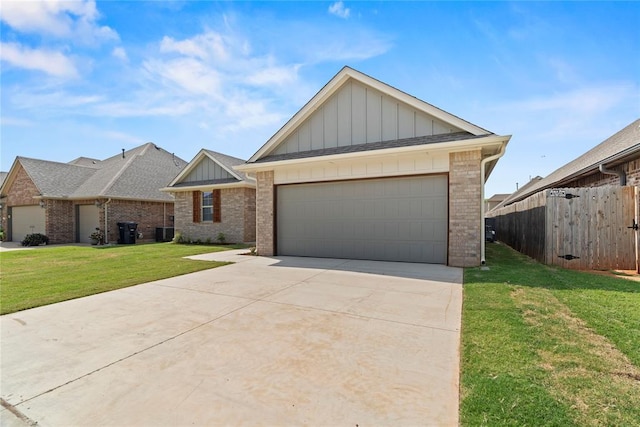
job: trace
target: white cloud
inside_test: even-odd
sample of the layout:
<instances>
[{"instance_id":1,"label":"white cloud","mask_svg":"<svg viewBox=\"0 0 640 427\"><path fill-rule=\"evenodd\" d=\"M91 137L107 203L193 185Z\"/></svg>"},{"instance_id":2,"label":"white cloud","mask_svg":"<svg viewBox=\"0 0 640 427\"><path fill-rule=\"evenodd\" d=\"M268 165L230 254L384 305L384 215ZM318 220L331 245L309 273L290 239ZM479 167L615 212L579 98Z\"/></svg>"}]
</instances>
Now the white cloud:
<instances>
[{"instance_id":1,"label":"white cloud","mask_svg":"<svg viewBox=\"0 0 640 427\"><path fill-rule=\"evenodd\" d=\"M634 88L629 84L620 83L616 84L605 84L601 86L593 86L576 89L568 92L561 93L557 93L544 97L538 97L514 104L514 107L520 110L528 111L553 112L570 112L574 115L585 114L596 114L605 112L629 97L634 93Z\"/></svg>"},{"instance_id":2,"label":"white cloud","mask_svg":"<svg viewBox=\"0 0 640 427\"><path fill-rule=\"evenodd\" d=\"M27 127L35 126L35 122L27 119L12 117L3 116L0 117L0 124L3 126Z\"/></svg>"},{"instance_id":3,"label":"white cloud","mask_svg":"<svg viewBox=\"0 0 640 427\"><path fill-rule=\"evenodd\" d=\"M123 132L115 131L104 131L104 136L108 138L133 144L140 144L145 142L144 138L137 137Z\"/></svg>"},{"instance_id":4,"label":"white cloud","mask_svg":"<svg viewBox=\"0 0 640 427\"><path fill-rule=\"evenodd\" d=\"M217 71L206 64L193 58L178 58L165 61L149 60L144 65L146 71L151 75L172 86L176 86L193 94L206 95L216 98L221 96L221 89L220 78Z\"/></svg>"},{"instance_id":5,"label":"white cloud","mask_svg":"<svg viewBox=\"0 0 640 427\"><path fill-rule=\"evenodd\" d=\"M122 47L117 47L112 50L112 56L126 62L128 61L128 56L125 49Z\"/></svg>"},{"instance_id":6,"label":"white cloud","mask_svg":"<svg viewBox=\"0 0 640 427\"><path fill-rule=\"evenodd\" d=\"M78 76L78 72L72 60L60 52L42 49L33 49L21 45L17 43L0 43L0 58L13 66L25 69L41 71L56 77L71 78Z\"/></svg>"},{"instance_id":7,"label":"white cloud","mask_svg":"<svg viewBox=\"0 0 640 427\"><path fill-rule=\"evenodd\" d=\"M262 86L274 85L281 86L286 84L290 84L296 81L298 77L298 71L301 65L295 65L291 66L272 66L261 69L251 74L246 78L246 82L253 85Z\"/></svg>"},{"instance_id":8,"label":"white cloud","mask_svg":"<svg viewBox=\"0 0 640 427\"><path fill-rule=\"evenodd\" d=\"M347 19L350 15L350 10L349 8L345 8L344 3L341 1L337 1L329 6L328 11L332 14L344 19Z\"/></svg>"},{"instance_id":9,"label":"white cloud","mask_svg":"<svg viewBox=\"0 0 640 427\"><path fill-rule=\"evenodd\" d=\"M202 60L226 60L228 55L223 38L220 34L210 31L196 36L190 39L186 39L181 41L177 41L172 38L167 36L163 37L160 46L160 51L164 53L178 53L187 56L201 59Z\"/></svg>"},{"instance_id":10,"label":"white cloud","mask_svg":"<svg viewBox=\"0 0 640 427\"><path fill-rule=\"evenodd\" d=\"M98 42L118 39L118 34L112 29L106 26L101 26L96 23L100 15L93 0L68 1L60 0L48 0L46 1L7 1L3 2L0 18L6 24L15 30L24 33L40 34L69 39L79 43L92 44Z\"/></svg>"}]
</instances>

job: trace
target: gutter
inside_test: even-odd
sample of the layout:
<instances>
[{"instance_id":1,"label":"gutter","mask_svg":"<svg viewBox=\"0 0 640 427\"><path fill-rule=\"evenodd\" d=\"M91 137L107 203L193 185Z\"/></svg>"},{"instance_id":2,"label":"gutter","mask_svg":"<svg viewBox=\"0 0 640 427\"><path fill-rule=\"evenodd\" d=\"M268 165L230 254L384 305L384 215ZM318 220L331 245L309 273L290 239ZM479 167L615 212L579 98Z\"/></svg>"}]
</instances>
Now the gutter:
<instances>
[{"instance_id":1,"label":"gutter","mask_svg":"<svg viewBox=\"0 0 640 427\"><path fill-rule=\"evenodd\" d=\"M505 154L507 142L504 142L501 146L499 152L496 154L482 159L480 167L481 171L481 213L480 217L481 227L481 266L486 264L485 252L486 246L486 241L485 218L484 220L485 212L485 205L484 201L485 195L485 166L488 162L499 159Z\"/></svg>"},{"instance_id":2,"label":"gutter","mask_svg":"<svg viewBox=\"0 0 640 427\"><path fill-rule=\"evenodd\" d=\"M601 173L608 175L617 175L619 178L619 182L620 186L626 186L627 182L626 172L622 171L618 171L610 169L607 169L604 163L600 163L598 168Z\"/></svg>"},{"instance_id":3,"label":"gutter","mask_svg":"<svg viewBox=\"0 0 640 427\"><path fill-rule=\"evenodd\" d=\"M104 212L105 226L105 234L104 232L105 240L104 244L108 243L108 210L107 208L112 199L110 197L103 205Z\"/></svg>"}]
</instances>

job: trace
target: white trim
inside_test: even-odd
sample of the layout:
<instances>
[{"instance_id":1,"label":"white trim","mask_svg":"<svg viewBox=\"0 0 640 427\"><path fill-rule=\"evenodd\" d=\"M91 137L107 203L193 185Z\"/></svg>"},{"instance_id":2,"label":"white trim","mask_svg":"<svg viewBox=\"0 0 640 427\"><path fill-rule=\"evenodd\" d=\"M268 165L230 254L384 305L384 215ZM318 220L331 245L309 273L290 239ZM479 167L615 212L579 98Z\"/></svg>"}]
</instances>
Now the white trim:
<instances>
[{"instance_id":1,"label":"white trim","mask_svg":"<svg viewBox=\"0 0 640 427\"><path fill-rule=\"evenodd\" d=\"M410 95L384 83L349 67L345 67L335 76L305 105L254 154L247 162L252 163L270 153L323 103L341 87L345 82L351 78L361 83L372 87L381 92L430 115L444 122L475 135L483 135L490 134L490 132Z\"/></svg>"},{"instance_id":2,"label":"white trim","mask_svg":"<svg viewBox=\"0 0 640 427\"><path fill-rule=\"evenodd\" d=\"M414 152L421 152L444 151L453 152L466 151L494 146L498 149L501 145L505 144L510 140L511 136L490 135L486 137L437 143L415 145L374 150L303 158L260 163L247 163L243 165L235 166L235 168L246 173L269 170L294 165L321 163L336 160L353 159L371 157L384 157L390 155Z\"/></svg>"},{"instance_id":3,"label":"white trim","mask_svg":"<svg viewBox=\"0 0 640 427\"><path fill-rule=\"evenodd\" d=\"M212 184L202 184L189 186L171 187L165 187L160 189L161 192L166 192L171 193L176 192L199 191L205 189L209 190L210 189L241 188L243 187L248 188L254 188L256 187L255 183L244 181L234 183Z\"/></svg>"},{"instance_id":4,"label":"white trim","mask_svg":"<svg viewBox=\"0 0 640 427\"><path fill-rule=\"evenodd\" d=\"M204 157L207 157L226 171L235 178L241 181L244 180L235 171L222 164L208 153L207 149L201 149L196 155L169 184L168 187L170 187L181 182L181 180L197 167Z\"/></svg>"}]
</instances>

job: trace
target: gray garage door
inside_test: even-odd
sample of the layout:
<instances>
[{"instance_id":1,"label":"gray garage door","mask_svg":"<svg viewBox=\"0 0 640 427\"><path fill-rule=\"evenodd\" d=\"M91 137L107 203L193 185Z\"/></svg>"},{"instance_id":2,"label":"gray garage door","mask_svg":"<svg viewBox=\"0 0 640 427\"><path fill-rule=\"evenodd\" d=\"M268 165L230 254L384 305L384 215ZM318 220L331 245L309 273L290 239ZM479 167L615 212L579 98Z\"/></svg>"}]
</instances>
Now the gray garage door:
<instances>
[{"instance_id":1,"label":"gray garage door","mask_svg":"<svg viewBox=\"0 0 640 427\"><path fill-rule=\"evenodd\" d=\"M38 205L33 206L26 206L12 207L11 214L11 219L12 241L17 242L21 242L25 237L28 234L38 233L45 234L45 210Z\"/></svg>"},{"instance_id":2,"label":"gray garage door","mask_svg":"<svg viewBox=\"0 0 640 427\"><path fill-rule=\"evenodd\" d=\"M277 186L277 253L283 255L435 263L445 264L447 259L448 188L447 177L439 175L305 184Z\"/></svg>"}]
</instances>

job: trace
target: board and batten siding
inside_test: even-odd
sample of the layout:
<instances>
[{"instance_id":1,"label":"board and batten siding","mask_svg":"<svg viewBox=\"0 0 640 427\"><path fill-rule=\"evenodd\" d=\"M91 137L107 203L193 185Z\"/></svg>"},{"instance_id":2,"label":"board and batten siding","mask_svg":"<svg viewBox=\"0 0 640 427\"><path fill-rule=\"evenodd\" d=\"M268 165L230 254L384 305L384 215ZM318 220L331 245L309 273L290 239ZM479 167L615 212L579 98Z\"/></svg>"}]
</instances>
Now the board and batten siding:
<instances>
[{"instance_id":1,"label":"board and batten siding","mask_svg":"<svg viewBox=\"0 0 640 427\"><path fill-rule=\"evenodd\" d=\"M353 80L349 80L334 94L315 111L290 135L284 140L272 154L284 154L392 140L457 132L461 130L407 105L371 87L366 86Z\"/></svg>"},{"instance_id":2,"label":"board and batten siding","mask_svg":"<svg viewBox=\"0 0 640 427\"><path fill-rule=\"evenodd\" d=\"M306 165L292 166L284 168L279 168L274 171L274 185L318 181L328 181L382 177L390 177L423 174L432 174L447 173L449 169L449 153L435 152L421 152L404 154L390 155L365 159L345 159L320 162L312 166Z\"/></svg>"},{"instance_id":3,"label":"board and batten siding","mask_svg":"<svg viewBox=\"0 0 640 427\"><path fill-rule=\"evenodd\" d=\"M182 183L195 182L220 179L234 178L231 174L214 161L207 157L205 157L194 168L181 182Z\"/></svg>"}]
</instances>

